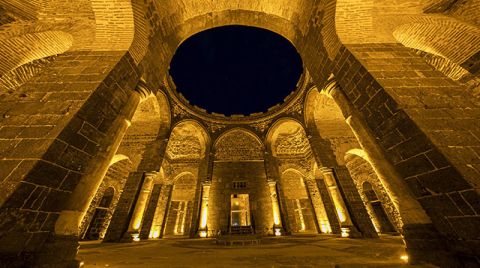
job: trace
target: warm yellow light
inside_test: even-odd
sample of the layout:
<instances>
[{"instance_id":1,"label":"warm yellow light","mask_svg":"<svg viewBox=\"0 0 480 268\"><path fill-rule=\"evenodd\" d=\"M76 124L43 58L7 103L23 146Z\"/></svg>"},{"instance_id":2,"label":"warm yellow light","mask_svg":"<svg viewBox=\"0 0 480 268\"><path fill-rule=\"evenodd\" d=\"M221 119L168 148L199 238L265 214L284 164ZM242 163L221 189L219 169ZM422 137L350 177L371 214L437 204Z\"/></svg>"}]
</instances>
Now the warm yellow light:
<instances>
[{"instance_id":1,"label":"warm yellow light","mask_svg":"<svg viewBox=\"0 0 480 268\"><path fill-rule=\"evenodd\" d=\"M346 217L345 214L342 209L338 208L337 209L336 208L337 212L340 222L342 223L346 221Z\"/></svg>"},{"instance_id":2,"label":"warm yellow light","mask_svg":"<svg viewBox=\"0 0 480 268\"><path fill-rule=\"evenodd\" d=\"M344 228L346 227L342 228L341 229L341 237L349 237L349 232L350 232L349 228Z\"/></svg>"},{"instance_id":3,"label":"warm yellow light","mask_svg":"<svg viewBox=\"0 0 480 268\"><path fill-rule=\"evenodd\" d=\"M274 220L274 224L276 225L280 225L280 219L278 213L277 214L275 210L274 212L274 216L273 214Z\"/></svg>"},{"instance_id":4,"label":"warm yellow light","mask_svg":"<svg viewBox=\"0 0 480 268\"><path fill-rule=\"evenodd\" d=\"M133 241L137 242L140 241L140 238L138 233L133 233L135 234L131 234L131 235L133 239Z\"/></svg>"},{"instance_id":5,"label":"warm yellow light","mask_svg":"<svg viewBox=\"0 0 480 268\"><path fill-rule=\"evenodd\" d=\"M275 236L281 236L281 228L274 228L274 232Z\"/></svg>"},{"instance_id":6,"label":"warm yellow light","mask_svg":"<svg viewBox=\"0 0 480 268\"><path fill-rule=\"evenodd\" d=\"M328 221L326 220L321 220L320 223L320 228L322 233L332 233L331 227Z\"/></svg>"},{"instance_id":7,"label":"warm yellow light","mask_svg":"<svg viewBox=\"0 0 480 268\"><path fill-rule=\"evenodd\" d=\"M206 238L207 236L207 231L201 231L200 230L199 235L201 238Z\"/></svg>"},{"instance_id":8,"label":"warm yellow light","mask_svg":"<svg viewBox=\"0 0 480 268\"><path fill-rule=\"evenodd\" d=\"M134 231L135 230L138 230L140 228L141 224L141 219L135 219L133 226Z\"/></svg>"},{"instance_id":9,"label":"warm yellow light","mask_svg":"<svg viewBox=\"0 0 480 268\"><path fill-rule=\"evenodd\" d=\"M160 237L160 233L159 230L153 229L150 231L149 238L158 238Z\"/></svg>"},{"instance_id":10,"label":"warm yellow light","mask_svg":"<svg viewBox=\"0 0 480 268\"><path fill-rule=\"evenodd\" d=\"M409 258L410 257L406 254L404 254L400 256L400 259L404 261L404 262L408 262Z\"/></svg>"},{"instance_id":11,"label":"warm yellow light","mask_svg":"<svg viewBox=\"0 0 480 268\"><path fill-rule=\"evenodd\" d=\"M207 216L208 208L209 207L205 206L202 208L202 212L201 215L202 213L200 228L202 229L206 228L207 224Z\"/></svg>"}]
</instances>

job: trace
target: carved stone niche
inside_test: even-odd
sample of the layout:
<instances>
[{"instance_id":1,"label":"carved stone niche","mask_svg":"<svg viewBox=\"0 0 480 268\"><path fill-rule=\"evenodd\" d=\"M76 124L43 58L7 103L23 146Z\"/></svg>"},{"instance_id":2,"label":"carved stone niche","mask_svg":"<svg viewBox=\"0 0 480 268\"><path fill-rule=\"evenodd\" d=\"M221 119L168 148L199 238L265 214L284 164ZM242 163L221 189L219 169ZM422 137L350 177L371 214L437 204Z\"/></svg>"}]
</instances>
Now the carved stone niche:
<instances>
[{"instance_id":1,"label":"carved stone niche","mask_svg":"<svg viewBox=\"0 0 480 268\"><path fill-rule=\"evenodd\" d=\"M258 138L254 135L245 130L237 129L230 131L219 138L215 145L215 160L230 161L260 160L263 160L264 155L263 150L263 146Z\"/></svg>"}]
</instances>

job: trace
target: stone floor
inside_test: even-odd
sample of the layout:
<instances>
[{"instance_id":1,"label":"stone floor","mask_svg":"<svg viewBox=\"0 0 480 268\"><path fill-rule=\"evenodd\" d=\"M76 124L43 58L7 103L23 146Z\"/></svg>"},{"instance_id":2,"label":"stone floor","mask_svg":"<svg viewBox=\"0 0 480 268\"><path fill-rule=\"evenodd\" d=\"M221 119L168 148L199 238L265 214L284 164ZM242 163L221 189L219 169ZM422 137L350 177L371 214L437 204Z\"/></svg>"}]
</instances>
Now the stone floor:
<instances>
[{"instance_id":1,"label":"stone floor","mask_svg":"<svg viewBox=\"0 0 480 268\"><path fill-rule=\"evenodd\" d=\"M167 239L152 241L137 242L128 244L104 244L97 242L82 242L78 258L85 262L85 267L402 267L406 266L400 256L404 254L403 242L400 237L383 237L379 239L366 240L352 239L344 239L328 236L306 237L297 237L293 236L280 238L264 238L258 246L235 246L229 247L216 245L214 240L206 239ZM414 267L433 267L431 266L410 266Z\"/></svg>"}]
</instances>

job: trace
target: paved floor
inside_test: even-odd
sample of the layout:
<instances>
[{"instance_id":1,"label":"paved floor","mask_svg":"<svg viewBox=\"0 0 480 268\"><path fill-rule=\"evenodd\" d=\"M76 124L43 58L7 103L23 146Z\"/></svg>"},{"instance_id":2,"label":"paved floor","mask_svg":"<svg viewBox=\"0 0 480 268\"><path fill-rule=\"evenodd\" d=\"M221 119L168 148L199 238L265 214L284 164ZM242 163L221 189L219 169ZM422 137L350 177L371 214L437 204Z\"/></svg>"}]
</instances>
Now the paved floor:
<instances>
[{"instance_id":1,"label":"paved floor","mask_svg":"<svg viewBox=\"0 0 480 268\"><path fill-rule=\"evenodd\" d=\"M93 242L82 242L78 258L84 261L86 267L286 267L402 267L406 266L400 258L404 253L404 246L400 237L383 237L379 239L362 240L354 239L344 239L327 236L318 236L316 237L299 237L267 238L263 239L260 245L227 247L216 245L214 240L188 239L166 239L151 241L138 242L127 244L113 244Z\"/></svg>"}]
</instances>

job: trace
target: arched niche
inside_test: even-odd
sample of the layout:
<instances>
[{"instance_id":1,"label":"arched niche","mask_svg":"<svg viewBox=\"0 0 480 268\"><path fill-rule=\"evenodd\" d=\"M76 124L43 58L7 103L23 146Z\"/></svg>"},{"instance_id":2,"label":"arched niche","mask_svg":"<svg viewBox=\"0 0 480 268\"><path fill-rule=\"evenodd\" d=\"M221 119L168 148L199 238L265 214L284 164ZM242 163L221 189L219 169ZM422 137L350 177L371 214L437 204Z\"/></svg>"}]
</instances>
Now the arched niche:
<instances>
[{"instance_id":1,"label":"arched niche","mask_svg":"<svg viewBox=\"0 0 480 268\"><path fill-rule=\"evenodd\" d=\"M207 226L209 231L216 232L230 233L237 228L245 228L260 233L271 232L273 227L273 218L268 185L266 181L266 176L264 160L264 146L260 139L251 131L241 128L233 128L223 133L218 137L213 146L214 154L210 191ZM240 214L243 221L235 221L240 218ZM242 207L237 207L240 203Z\"/></svg>"},{"instance_id":2,"label":"arched niche","mask_svg":"<svg viewBox=\"0 0 480 268\"><path fill-rule=\"evenodd\" d=\"M273 126L268 131L266 140L267 148L272 154L274 157L281 158L311 158L311 148L304 129L302 125L296 120L289 118L282 118L273 124Z\"/></svg>"},{"instance_id":3,"label":"arched niche","mask_svg":"<svg viewBox=\"0 0 480 268\"><path fill-rule=\"evenodd\" d=\"M166 236L185 236L190 234L190 228L192 227L197 183L197 176L190 172L186 171L179 174L173 179L173 187L165 225L164 234Z\"/></svg>"},{"instance_id":4,"label":"arched niche","mask_svg":"<svg viewBox=\"0 0 480 268\"><path fill-rule=\"evenodd\" d=\"M399 212L393 203L391 198L388 192L382 184L370 163L366 154L362 149L351 149L345 156L346 167L349 171L357 189L364 203L377 231L381 233L394 233L402 230L403 223Z\"/></svg>"},{"instance_id":5,"label":"arched niche","mask_svg":"<svg viewBox=\"0 0 480 268\"><path fill-rule=\"evenodd\" d=\"M87 240L92 240L103 239L108 227L126 182L129 173L133 171L133 164L127 156L119 154L116 154L113 158L106 174L82 221L80 228L80 238Z\"/></svg>"},{"instance_id":6,"label":"arched niche","mask_svg":"<svg viewBox=\"0 0 480 268\"><path fill-rule=\"evenodd\" d=\"M173 127L169 139L165 155L167 159L171 161L180 160L199 160L204 158L207 152L207 148L209 148L210 138L206 130L197 122L193 120L186 120L180 122Z\"/></svg>"},{"instance_id":7,"label":"arched niche","mask_svg":"<svg viewBox=\"0 0 480 268\"><path fill-rule=\"evenodd\" d=\"M290 168L281 173L280 180L281 186L283 189L284 204L286 205L287 220L290 231L294 233L315 233L317 232L315 220L316 221L315 213L307 189L305 175L295 169Z\"/></svg>"}]
</instances>

